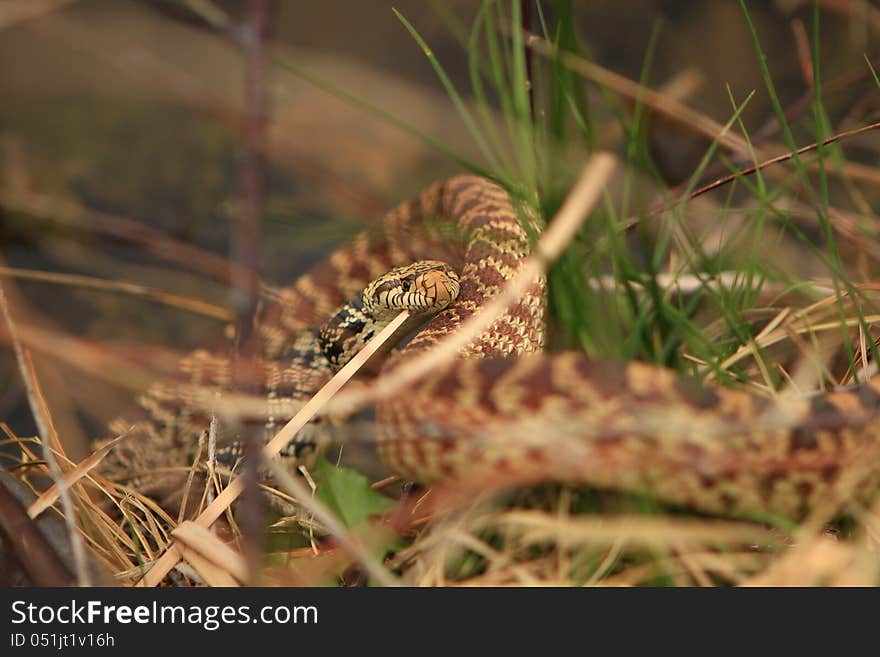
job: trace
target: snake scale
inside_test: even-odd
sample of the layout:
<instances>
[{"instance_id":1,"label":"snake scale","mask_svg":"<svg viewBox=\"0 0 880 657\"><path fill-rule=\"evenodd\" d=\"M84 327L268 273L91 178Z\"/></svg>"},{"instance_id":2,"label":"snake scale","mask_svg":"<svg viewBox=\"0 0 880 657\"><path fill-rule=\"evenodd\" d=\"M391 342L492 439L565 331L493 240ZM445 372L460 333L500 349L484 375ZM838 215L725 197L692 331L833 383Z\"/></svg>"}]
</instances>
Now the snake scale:
<instances>
[{"instance_id":1,"label":"snake scale","mask_svg":"<svg viewBox=\"0 0 880 657\"><path fill-rule=\"evenodd\" d=\"M487 477L575 482L606 489L649 494L662 501L711 514L768 514L798 519L837 490L863 499L874 492L880 478L877 462L880 434L880 377L846 389L802 397L764 398L733 389L702 386L664 368L638 362L624 364L593 361L581 352L545 353L545 283L537 279L526 293L448 362L377 406L378 452L389 469L407 479L427 483ZM379 230L365 233L337 251L267 305L260 327L265 357L263 368L266 414L257 420L271 432L288 419L282 408L284 400L305 398L327 380L334 367L314 366L315 333L306 331L338 313L372 281L387 280L389 270L426 259L443 261L458 274L458 298L439 313L383 367L383 376L439 342L485 305L519 269L530 251L529 236L505 190L480 177L460 176L436 183L386 215ZM192 445L208 425L210 415L187 399L186 387L158 383L143 399L150 417L138 439L125 448L141 470L150 469L149 440L165 453L171 446ZM183 361L181 370L188 383L228 389L231 381L229 358L199 350ZM349 340L362 338L363 322L346 311L340 321ZM862 474L849 484L846 476L861 467Z\"/></svg>"}]
</instances>

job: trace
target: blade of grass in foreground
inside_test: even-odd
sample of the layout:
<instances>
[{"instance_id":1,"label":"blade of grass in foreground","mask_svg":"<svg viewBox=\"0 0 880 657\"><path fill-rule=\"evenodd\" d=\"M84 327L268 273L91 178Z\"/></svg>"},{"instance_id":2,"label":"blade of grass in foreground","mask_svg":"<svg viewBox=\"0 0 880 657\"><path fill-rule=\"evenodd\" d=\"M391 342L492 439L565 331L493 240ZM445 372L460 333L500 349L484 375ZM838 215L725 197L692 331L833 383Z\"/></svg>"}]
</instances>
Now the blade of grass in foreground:
<instances>
[{"instance_id":1,"label":"blade of grass in foreground","mask_svg":"<svg viewBox=\"0 0 880 657\"><path fill-rule=\"evenodd\" d=\"M482 135L471 113L468 109L441 65L440 65L429 46L410 23L396 8L391 8L395 15L401 22L422 50L437 74L463 121L471 134L484 157L494 171L499 172L500 168L497 160Z\"/></svg>"}]
</instances>

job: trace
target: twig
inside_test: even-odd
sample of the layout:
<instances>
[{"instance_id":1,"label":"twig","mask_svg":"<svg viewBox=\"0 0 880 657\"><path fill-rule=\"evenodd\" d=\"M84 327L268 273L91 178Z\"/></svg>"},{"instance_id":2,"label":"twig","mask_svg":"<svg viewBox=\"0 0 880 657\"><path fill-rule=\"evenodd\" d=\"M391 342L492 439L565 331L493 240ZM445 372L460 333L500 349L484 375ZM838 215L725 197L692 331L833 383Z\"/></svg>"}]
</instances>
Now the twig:
<instances>
[{"instance_id":1,"label":"twig","mask_svg":"<svg viewBox=\"0 0 880 657\"><path fill-rule=\"evenodd\" d=\"M794 151L782 154L764 161L758 164L747 167L703 186L691 193L688 198L692 199L725 185L740 177L751 175L771 165L786 161L798 155L817 150L820 145L817 141ZM880 128L880 121L868 125L838 133L827 138L820 142L822 146L828 145L840 140Z\"/></svg>"},{"instance_id":2,"label":"twig","mask_svg":"<svg viewBox=\"0 0 880 657\"><path fill-rule=\"evenodd\" d=\"M782 154L743 169L707 184L692 192L687 198L692 200L708 192L728 184L741 177L753 174L774 164L780 163L799 155L818 149L819 144L815 142L795 151ZM621 229L629 229L645 219L659 215L672 209L682 202L680 198L671 202L658 205L649 210L646 216L640 217L631 217L621 222ZM880 122L876 122L866 126L842 132L824 139L822 145L827 145L843 139L876 129L880 126Z\"/></svg>"},{"instance_id":3,"label":"twig","mask_svg":"<svg viewBox=\"0 0 880 657\"><path fill-rule=\"evenodd\" d=\"M260 291L258 266L265 187L265 135L269 101L266 76L268 71L267 43L269 35L270 0L249 0L247 7L247 22L241 31L241 45L245 63L242 159L240 169L240 204L237 228L233 244L234 262L240 265L233 279L233 300L236 311L236 343L234 374L236 389L255 392L254 377L249 374L247 364L258 362L260 346L259 336L254 330ZM252 575L256 574L259 545L263 526L263 499L258 490L258 463L261 444L256 432L243 431L242 438L244 461L244 489L242 522L243 536L243 550Z\"/></svg>"}]
</instances>

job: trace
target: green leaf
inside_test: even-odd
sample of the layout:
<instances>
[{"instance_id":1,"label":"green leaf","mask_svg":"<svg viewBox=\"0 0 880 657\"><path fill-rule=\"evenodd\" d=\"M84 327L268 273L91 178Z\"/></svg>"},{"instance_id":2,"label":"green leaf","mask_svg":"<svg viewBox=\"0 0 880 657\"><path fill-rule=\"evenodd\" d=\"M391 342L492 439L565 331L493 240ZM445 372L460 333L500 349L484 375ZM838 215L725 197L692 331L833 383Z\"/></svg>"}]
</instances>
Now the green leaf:
<instances>
[{"instance_id":1,"label":"green leaf","mask_svg":"<svg viewBox=\"0 0 880 657\"><path fill-rule=\"evenodd\" d=\"M316 492L317 497L339 516L347 527L354 528L364 523L369 516L381 513L393 505L392 501L373 490L366 477L351 468L337 467L321 458L312 472L319 481Z\"/></svg>"}]
</instances>

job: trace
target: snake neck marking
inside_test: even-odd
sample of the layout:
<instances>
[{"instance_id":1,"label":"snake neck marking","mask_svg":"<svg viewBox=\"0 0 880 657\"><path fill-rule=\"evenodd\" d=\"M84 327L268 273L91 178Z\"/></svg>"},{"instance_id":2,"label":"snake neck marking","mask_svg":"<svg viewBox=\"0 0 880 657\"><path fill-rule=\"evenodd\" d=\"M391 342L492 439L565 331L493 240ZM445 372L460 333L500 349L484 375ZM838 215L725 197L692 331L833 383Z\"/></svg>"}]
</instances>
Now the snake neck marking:
<instances>
[{"instance_id":1,"label":"snake neck marking","mask_svg":"<svg viewBox=\"0 0 880 657\"><path fill-rule=\"evenodd\" d=\"M459 275L448 265L440 261L426 260L393 269L368 284L360 296L337 310L318 332L318 349L333 370L337 370L343 366L375 335L384 328L403 310L410 311L411 317L389 342L391 346L403 336L447 307L457 298L460 291Z\"/></svg>"}]
</instances>

